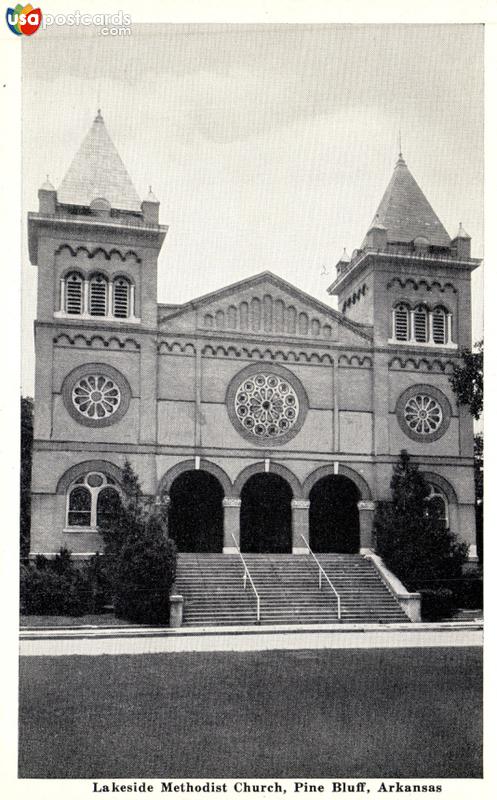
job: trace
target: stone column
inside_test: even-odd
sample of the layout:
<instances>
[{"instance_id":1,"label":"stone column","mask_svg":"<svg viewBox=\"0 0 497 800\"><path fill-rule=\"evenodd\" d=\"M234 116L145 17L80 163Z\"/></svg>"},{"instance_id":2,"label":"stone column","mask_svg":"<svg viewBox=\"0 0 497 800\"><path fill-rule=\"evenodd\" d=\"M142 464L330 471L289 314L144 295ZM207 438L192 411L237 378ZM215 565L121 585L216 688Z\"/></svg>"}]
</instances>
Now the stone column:
<instances>
[{"instance_id":1,"label":"stone column","mask_svg":"<svg viewBox=\"0 0 497 800\"><path fill-rule=\"evenodd\" d=\"M309 543L309 516L310 500L295 499L291 501L292 517L292 552L295 554L306 554L308 550L301 536L303 535Z\"/></svg>"},{"instance_id":2,"label":"stone column","mask_svg":"<svg viewBox=\"0 0 497 800\"><path fill-rule=\"evenodd\" d=\"M224 534L223 553L236 553L237 551L235 544L240 547L240 516L241 498L236 498L228 497L223 499L222 503L224 511ZM235 541L232 540L234 536Z\"/></svg>"},{"instance_id":3,"label":"stone column","mask_svg":"<svg viewBox=\"0 0 497 800\"><path fill-rule=\"evenodd\" d=\"M367 553L374 549L373 546L373 534L372 530L375 507L375 501L359 501L357 505L359 512L360 536L360 553Z\"/></svg>"}]
</instances>

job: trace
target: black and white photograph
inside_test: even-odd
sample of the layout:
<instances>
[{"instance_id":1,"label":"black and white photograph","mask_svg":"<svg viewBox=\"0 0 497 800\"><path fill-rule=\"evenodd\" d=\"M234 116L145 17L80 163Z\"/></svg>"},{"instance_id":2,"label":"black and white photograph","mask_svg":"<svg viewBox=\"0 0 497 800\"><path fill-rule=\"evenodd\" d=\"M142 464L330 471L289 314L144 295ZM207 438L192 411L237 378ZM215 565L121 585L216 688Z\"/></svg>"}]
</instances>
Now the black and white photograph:
<instances>
[{"instance_id":1,"label":"black and white photograph","mask_svg":"<svg viewBox=\"0 0 497 800\"><path fill-rule=\"evenodd\" d=\"M20 443L20 535L9 544L18 549L19 602L17 780L33 798L56 780L67 798L126 793L244 796L419 793L478 798L483 776L483 485L484 123L485 25L481 22L326 21L156 21L130 6L74 8L57 2L54 8L9 7L3 36L18 47L21 73L20 396L16 396Z\"/></svg>"}]
</instances>

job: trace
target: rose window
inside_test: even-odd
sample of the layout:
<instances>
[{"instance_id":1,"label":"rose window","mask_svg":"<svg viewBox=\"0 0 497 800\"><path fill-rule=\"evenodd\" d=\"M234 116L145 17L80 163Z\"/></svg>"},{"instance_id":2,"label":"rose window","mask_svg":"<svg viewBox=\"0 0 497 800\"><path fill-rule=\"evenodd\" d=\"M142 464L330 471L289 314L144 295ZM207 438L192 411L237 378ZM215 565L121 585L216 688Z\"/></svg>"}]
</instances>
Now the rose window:
<instances>
[{"instance_id":1,"label":"rose window","mask_svg":"<svg viewBox=\"0 0 497 800\"><path fill-rule=\"evenodd\" d=\"M92 420L100 420L110 417L116 412L120 405L121 401L121 393L119 388L114 381L102 374L90 374L80 379L74 386L72 390L72 402L74 406L80 414Z\"/></svg>"},{"instance_id":2,"label":"rose window","mask_svg":"<svg viewBox=\"0 0 497 800\"><path fill-rule=\"evenodd\" d=\"M235 394L234 405L236 416L243 428L258 438L274 438L282 436L290 431L296 423L299 415L299 402L296 392L288 381L275 374L257 373L244 380Z\"/></svg>"},{"instance_id":3,"label":"rose window","mask_svg":"<svg viewBox=\"0 0 497 800\"><path fill-rule=\"evenodd\" d=\"M410 430L417 434L424 435L429 435L435 433L441 426L443 419L443 414L441 406L438 401L429 395L421 394L416 394L409 399L406 404L404 410L404 418L407 425Z\"/></svg>"}]
</instances>

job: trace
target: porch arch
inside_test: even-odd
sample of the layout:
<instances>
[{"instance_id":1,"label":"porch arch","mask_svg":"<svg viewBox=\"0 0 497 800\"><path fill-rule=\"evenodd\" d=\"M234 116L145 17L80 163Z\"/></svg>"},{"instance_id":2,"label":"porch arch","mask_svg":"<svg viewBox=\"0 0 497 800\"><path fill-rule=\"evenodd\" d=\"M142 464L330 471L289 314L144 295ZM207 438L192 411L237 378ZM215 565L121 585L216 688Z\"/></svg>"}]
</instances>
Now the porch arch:
<instances>
[{"instance_id":1,"label":"porch arch","mask_svg":"<svg viewBox=\"0 0 497 800\"><path fill-rule=\"evenodd\" d=\"M303 498L302 489L300 482L294 474L286 466L271 461L268 472L279 476L285 480L289 485L292 491L293 499L299 499ZM243 487L249 478L257 474L266 472L264 460L246 467L240 472L233 485L233 492L236 497L240 496Z\"/></svg>"},{"instance_id":2,"label":"porch arch","mask_svg":"<svg viewBox=\"0 0 497 800\"><path fill-rule=\"evenodd\" d=\"M349 478L356 486L360 494L360 500L372 500L372 494L367 481L357 472L346 465L340 464L336 474L333 462L330 464L326 464L316 469L308 475L303 484L303 498L308 499L312 488L321 478L338 475Z\"/></svg>"},{"instance_id":3,"label":"porch arch","mask_svg":"<svg viewBox=\"0 0 497 800\"><path fill-rule=\"evenodd\" d=\"M167 471L159 482L157 492L159 496L165 491L169 492L173 481L184 472L196 471L195 459L190 459L176 464ZM216 464L205 459L200 459L199 470L210 473L213 476L218 479L223 489L225 497L231 497L234 495L232 482L224 470Z\"/></svg>"}]
</instances>

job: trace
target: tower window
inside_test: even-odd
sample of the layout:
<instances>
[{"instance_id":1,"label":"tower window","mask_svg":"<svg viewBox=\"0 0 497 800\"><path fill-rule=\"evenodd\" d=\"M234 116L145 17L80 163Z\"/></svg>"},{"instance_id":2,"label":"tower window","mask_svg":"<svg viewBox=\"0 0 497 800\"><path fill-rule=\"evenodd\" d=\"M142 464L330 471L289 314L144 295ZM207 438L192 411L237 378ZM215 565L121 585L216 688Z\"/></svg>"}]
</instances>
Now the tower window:
<instances>
[{"instance_id":1,"label":"tower window","mask_svg":"<svg viewBox=\"0 0 497 800\"><path fill-rule=\"evenodd\" d=\"M437 344L447 344L447 314L444 308L438 306L433 312L432 319L433 341Z\"/></svg>"},{"instance_id":2,"label":"tower window","mask_svg":"<svg viewBox=\"0 0 497 800\"><path fill-rule=\"evenodd\" d=\"M69 314L81 315L83 308L83 282L81 276L77 273L72 273L67 276L65 283L65 312Z\"/></svg>"},{"instance_id":3,"label":"tower window","mask_svg":"<svg viewBox=\"0 0 497 800\"><path fill-rule=\"evenodd\" d=\"M102 275L95 275L90 282L89 313L93 316L106 316L107 312L107 302L108 286L106 278Z\"/></svg>"},{"instance_id":4,"label":"tower window","mask_svg":"<svg viewBox=\"0 0 497 800\"><path fill-rule=\"evenodd\" d=\"M404 304L397 306L394 310L394 338L398 341L408 341L409 337L409 308Z\"/></svg>"},{"instance_id":5,"label":"tower window","mask_svg":"<svg viewBox=\"0 0 497 800\"><path fill-rule=\"evenodd\" d=\"M124 278L118 278L114 281L113 288L113 316L119 318L127 318L130 314L130 286L129 281Z\"/></svg>"},{"instance_id":6,"label":"tower window","mask_svg":"<svg viewBox=\"0 0 497 800\"><path fill-rule=\"evenodd\" d=\"M414 311L413 318L414 338L416 342L425 343L428 341L428 318L427 309L423 306L418 306Z\"/></svg>"}]
</instances>

